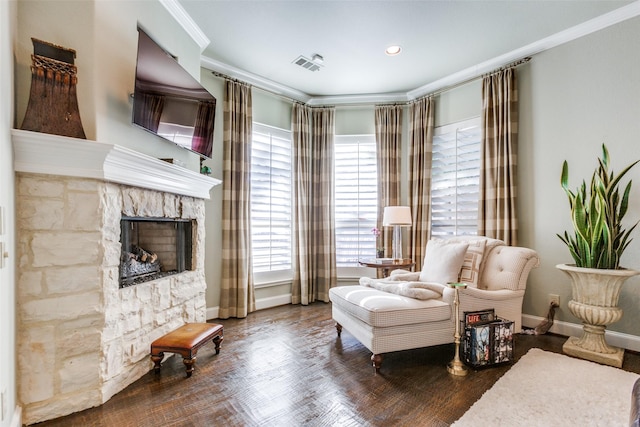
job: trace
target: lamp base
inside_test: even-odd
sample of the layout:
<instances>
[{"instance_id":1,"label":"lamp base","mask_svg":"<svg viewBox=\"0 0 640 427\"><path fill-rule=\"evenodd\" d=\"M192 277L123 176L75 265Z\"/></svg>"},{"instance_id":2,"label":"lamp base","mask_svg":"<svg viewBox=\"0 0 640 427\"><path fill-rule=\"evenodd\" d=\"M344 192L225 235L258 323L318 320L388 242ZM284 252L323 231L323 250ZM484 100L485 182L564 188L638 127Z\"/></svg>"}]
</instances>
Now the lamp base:
<instances>
[{"instance_id":1,"label":"lamp base","mask_svg":"<svg viewBox=\"0 0 640 427\"><path fill-rule=\"evenodd\" d=\"M403 259L402 248L402 234L400 226L395 225L393 231L392 253L392 257L395 263L401 263Z\"/></svg>"}]
</instances>

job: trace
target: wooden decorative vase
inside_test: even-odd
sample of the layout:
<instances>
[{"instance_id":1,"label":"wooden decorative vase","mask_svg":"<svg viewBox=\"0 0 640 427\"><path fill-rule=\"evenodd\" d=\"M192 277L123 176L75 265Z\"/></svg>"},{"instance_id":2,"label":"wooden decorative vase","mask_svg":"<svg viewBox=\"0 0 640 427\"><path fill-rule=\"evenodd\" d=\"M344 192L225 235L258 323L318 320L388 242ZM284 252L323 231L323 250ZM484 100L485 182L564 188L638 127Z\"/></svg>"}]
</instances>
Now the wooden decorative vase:
<instances>
[{"instance_id":1,"label":"wooden decorative vase","mask_svg":"<svg viewBox=\"0 0 640 427\"><path fill-rule=\"evenodd\" d=\"M34 49L31 68L32 78L29 99L25 116L21 129L39 132L86 139L81 120L78 106L76 89L77 79L77 68L74 64L75 50L65 48L46 42L32 38Z\"/></svg>"}]
</instances>

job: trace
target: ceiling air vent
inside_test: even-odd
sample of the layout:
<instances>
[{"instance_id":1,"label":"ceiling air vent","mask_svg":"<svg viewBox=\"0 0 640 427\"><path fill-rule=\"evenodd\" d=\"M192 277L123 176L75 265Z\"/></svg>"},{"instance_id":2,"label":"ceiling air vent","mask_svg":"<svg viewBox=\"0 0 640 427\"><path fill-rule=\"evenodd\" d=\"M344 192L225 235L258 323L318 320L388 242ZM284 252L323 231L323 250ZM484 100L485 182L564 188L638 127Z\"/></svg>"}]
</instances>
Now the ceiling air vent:
<instances>
[{"instance_id":1,"label":"ceiling air vent","mask_svg":"<svg viewBox=\"0 0 640 427\"><path fill-rule=\"evenodd\" d=\"M293 63L313 72L320 70L321 66L317 63L301 55L293 61Z\"/></svg>"}]
</instances>

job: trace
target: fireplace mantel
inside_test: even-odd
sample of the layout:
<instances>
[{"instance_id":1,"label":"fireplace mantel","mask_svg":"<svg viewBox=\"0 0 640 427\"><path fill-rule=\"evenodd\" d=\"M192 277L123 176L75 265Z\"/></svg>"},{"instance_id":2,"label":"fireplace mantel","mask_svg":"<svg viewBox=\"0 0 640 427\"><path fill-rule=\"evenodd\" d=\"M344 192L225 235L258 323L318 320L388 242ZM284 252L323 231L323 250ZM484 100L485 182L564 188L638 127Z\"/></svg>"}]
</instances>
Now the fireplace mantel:
<instances>
[{"instance_id":1,"label":"fireplace mantel","mask_svg":"<svg viewBox=\"0 0 640 427\"><path fill-rule=\"evenodd\" d=\"M205 199L210 199L210 189L222 181L149 156L119 145L23 130L13 129L12 134L14 153L14 168L16 172L22 172L91 178Z\"/></svg>"}]
</instances>

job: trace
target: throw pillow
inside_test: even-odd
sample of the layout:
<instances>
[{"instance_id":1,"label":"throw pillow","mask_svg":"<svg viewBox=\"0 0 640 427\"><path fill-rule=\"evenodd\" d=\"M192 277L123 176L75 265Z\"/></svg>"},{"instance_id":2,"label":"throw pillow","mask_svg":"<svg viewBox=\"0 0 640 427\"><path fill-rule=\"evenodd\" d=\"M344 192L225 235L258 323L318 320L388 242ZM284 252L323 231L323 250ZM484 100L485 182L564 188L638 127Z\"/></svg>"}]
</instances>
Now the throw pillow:
<instances>
[{"instance_id":1,"label":"throw pillow","mask_svg":"<svg viewBox=\"0 0 640 427\"><path fill-rule=\"evenodd\" d=\"M471 240L467 249L461 269L459 281L466 283L477 288L478 281L479 279L480 267L486 247L486 240Z\"/></svg>"},{"instance_id":2,"label":"throw pillow","mask_svg":"<svg viewBox=\"0 0 640 427\"><path fill-rule=\"evenodd\" d=\"M442 284L457 282L459 277L464 258L469 245L468 243L450 243L444 240L432 239L427 242L423 266L419 280L422 282L434 282Z\"/></svg>"}]
</instances>

